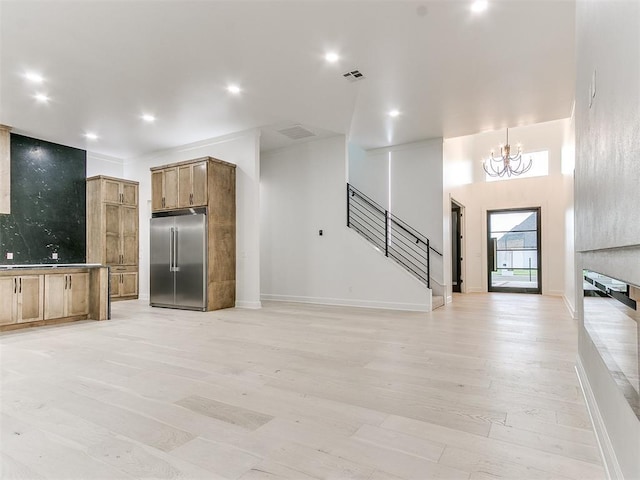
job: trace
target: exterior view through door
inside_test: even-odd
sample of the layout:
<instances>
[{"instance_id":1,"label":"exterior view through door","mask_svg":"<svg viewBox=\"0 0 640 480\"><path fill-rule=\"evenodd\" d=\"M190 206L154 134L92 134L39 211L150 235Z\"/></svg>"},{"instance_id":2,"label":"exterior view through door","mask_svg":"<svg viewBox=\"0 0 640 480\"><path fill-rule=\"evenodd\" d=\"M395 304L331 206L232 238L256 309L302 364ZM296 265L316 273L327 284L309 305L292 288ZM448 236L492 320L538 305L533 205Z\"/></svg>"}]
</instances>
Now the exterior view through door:
<instances>
[{"instance_id":1,"label":"exterior view through door","mask_svg":"<svg viewBox=\"0 0 640 480\"><path fill-rule=\"evenodd\" d=\"M540 267L541 263L540 234L540 207L521 209L495 210L487 211L488 281L488 292L541 293L541 282Z\"/></svg>"}]
</instances>

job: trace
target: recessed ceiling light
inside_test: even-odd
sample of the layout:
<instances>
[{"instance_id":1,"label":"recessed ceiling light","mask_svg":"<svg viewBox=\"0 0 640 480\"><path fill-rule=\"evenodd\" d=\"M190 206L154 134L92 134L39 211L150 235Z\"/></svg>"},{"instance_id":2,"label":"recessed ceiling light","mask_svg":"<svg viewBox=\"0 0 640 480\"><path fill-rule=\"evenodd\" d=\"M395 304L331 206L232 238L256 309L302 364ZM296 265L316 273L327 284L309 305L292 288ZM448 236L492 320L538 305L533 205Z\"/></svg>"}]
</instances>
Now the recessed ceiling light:
<instances>
[{"instance_id":1,"label":"recessed ceiling light","mask_svg":"<svg viewBox=\"0 0 640 480\"><path fill-rule=\"evenodd\" d=\"M143 114L141 117L144 121L148 123L152 123L155 122L156 118L152 115L148 114Z\"/></svg>"},{"instance_id":2,"label":"recessed ceiling light","mask_svg":"<svg viewBox=\"0 0 640 480\"><path fill-rule=\"evenodd\" d=\"M238 94L241 92L241 88L238 85L232 84L227 87L227 91L230 93L234 94Z\"/></svg>"},{"instance_id":3,"label":"recessed ceiling light","mask_svg":"<svg viewBox=\"0 0 640 480\"><path fill-rule=\"evenodd\" d=\"M33 83L37 83L38 84L43 83L44 79L40 74L33 72L28 72L23 76L29 81Z\"/></svg>"},{"instance_id":4,"label":"recessed ceiling light","mask_svg":"<svg viewBox=\"0 0 640 480\"><path fill-rule=\"evenodd\" d=\"M49 101L50 99L46 94L42 93L36 93L34 96L35 99L40 102L45 103Z\"/></svg>"},{"instance_id":5,"label":"recessed ceiling light","mask_svg":"<svg viewBox=\"0 0 640 480\"><path fill-rule=\"evenodd\" d=\"M471 11L475 13L479 13L485 11L488 7L488 1L486 0L476 0L472 3L471 7Z\"/></svg>"},{"instance_id":6,"label":"recessed ceiling light","mask_svg":"<svg viewBox=\"0 0 640 480\"><path fill-rule=\"evenodd\" d=\"M98 135L94 133L90 132L87 132L83 135L89 140L96 140L98 139Z\"/></svg>"},{"instance_id":7,"label":"recessed ceiling light","mask_svg":"<svg viewBox=\"0 0 640 480\"><path fill-rule=\"evenodd\" d=\"M391 117L397 117L401 114L400 113L397 109L394 109L390 111L389 110L388 115Z\"/></svg>"},{"instance_id":8,"label":"recessed ceiling light","mask_svg":"<svg viewBox=\"0 0 640 480\"><path fill-rule=\"evenodd\" d=\"M338 54L334 52L329 52L325 54L325 60L330 63L336 63L339 59L340 58Z\"/></svg>"}]
</instances>

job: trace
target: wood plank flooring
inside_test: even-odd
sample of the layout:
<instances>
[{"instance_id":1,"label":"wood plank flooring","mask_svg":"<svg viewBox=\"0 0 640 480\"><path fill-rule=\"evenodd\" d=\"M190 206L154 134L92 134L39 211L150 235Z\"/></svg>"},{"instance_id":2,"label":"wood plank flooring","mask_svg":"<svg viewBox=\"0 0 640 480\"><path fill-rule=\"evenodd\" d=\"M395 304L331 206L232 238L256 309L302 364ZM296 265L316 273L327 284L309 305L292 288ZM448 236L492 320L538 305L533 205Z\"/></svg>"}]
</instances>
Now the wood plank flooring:
<instances>
[{"instance_id":1,"label":"wood plank flooring","mask_svg":"<svg viewBox=\"0 0 640 480\"><path fill-rule=\"evenodd\" d=\"M0 402L0 477L4 479L333 479L599 479L606 478L574 370L577 347L577 328L560 299L535 295L499 294L456 295L453 303L429 313L417 313L267 302L262 310L232 309L206 313L150 308L141 301L114 302L112 321L86 322L3 333L0 337L2 396Z\"/></svg>"}]
</instances>

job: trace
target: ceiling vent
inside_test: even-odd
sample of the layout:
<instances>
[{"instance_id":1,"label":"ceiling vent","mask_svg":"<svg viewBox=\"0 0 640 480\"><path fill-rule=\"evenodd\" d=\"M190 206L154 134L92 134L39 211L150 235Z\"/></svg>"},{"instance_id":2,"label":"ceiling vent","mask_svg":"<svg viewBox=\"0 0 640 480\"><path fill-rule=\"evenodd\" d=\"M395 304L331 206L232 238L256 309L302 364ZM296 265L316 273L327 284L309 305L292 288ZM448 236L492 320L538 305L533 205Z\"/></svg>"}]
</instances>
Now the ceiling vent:
<instances>
[{"instance_id":1,"label":"ceiling vent","mask_svg":"<svg viewBox=\"0 0 640 480\"><path fill-rule=\"evenodd\" d=\"M345 73L344 72L343 77L352 82L362 80L365 78L363 74L358 70L357 69Z\"/></svg>"},{"instance_id":2,"label":"ceiling vent","mask_svg":"<svg viewBox=\"0 0 640 480\"><path fill-rule=\"evenodd\" d=\"M316 136L314 133L304 128L300 125L297 125L279 130L277 132L287 137L292 140L297 140L314 136Z\"/></svg>"}]
</instances>

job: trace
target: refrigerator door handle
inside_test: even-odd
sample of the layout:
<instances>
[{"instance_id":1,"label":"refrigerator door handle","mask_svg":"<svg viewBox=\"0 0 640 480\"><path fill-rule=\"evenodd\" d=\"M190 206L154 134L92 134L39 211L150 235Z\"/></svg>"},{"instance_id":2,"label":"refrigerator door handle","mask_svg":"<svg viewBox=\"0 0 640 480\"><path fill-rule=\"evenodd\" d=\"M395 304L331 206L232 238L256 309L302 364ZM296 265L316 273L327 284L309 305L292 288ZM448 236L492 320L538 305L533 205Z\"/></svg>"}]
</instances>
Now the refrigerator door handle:
<instances>
[{"instance_id":1,"label":"refrigerator door handle","mask_svg":"<svg viewBox=\"0 0 640 480\"><path fill-rule=\"evenodd\" d=\"M174 229L172 226L170 230L169 249L170 249L169 254L169 271L173 272L174 271L173 266L174 256L173 258L174 250Z\"/></svg>"},{"instance_id":2,"label":"refrigerator door handle","mask_svg":"<svg viewBox=\"0 0 640 480\"><path fill-rule=\"evenodd\" d=\"M175 228L174 232L174 236L173 249L174 247L173 256L173 267L174 265L173 271L177 272L180 270L178 264L178 243L179 239L178 235L179 229Z\"/></svg>"}]
</instances>

